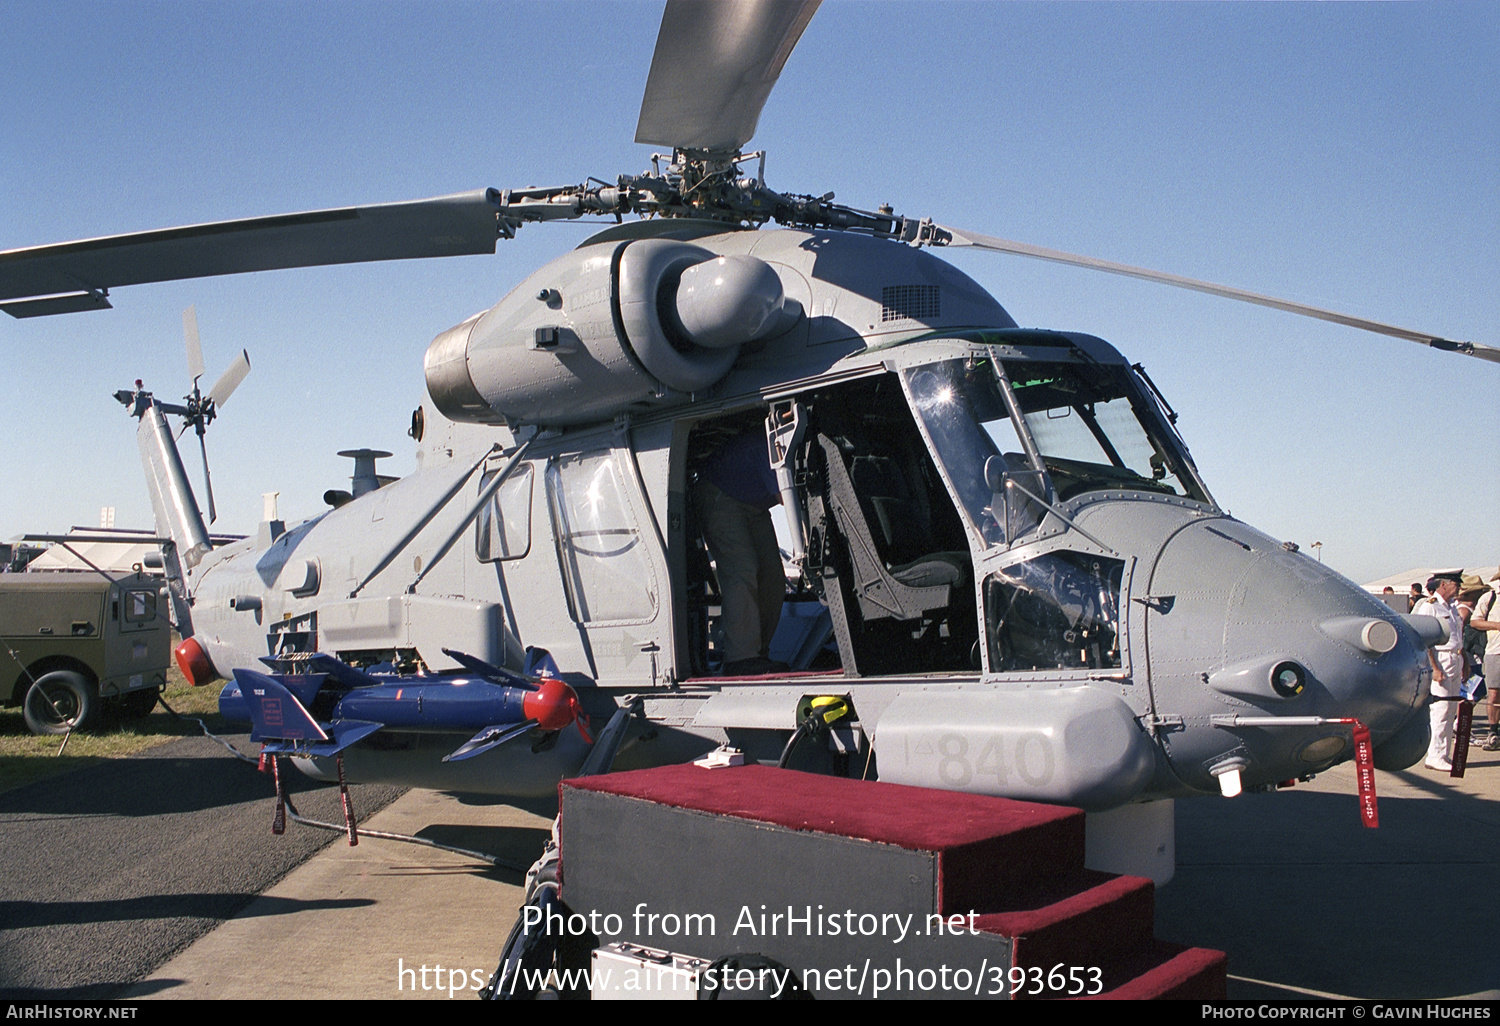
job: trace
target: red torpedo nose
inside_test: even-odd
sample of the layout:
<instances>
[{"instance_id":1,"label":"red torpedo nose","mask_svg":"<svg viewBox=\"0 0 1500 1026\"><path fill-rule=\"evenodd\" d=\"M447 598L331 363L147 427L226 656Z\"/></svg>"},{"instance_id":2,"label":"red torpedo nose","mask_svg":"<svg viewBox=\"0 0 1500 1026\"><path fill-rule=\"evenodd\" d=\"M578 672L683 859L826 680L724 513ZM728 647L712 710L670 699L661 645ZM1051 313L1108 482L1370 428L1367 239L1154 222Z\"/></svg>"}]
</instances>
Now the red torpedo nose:
<instances>
[{"instance_id":1,"label":"red torpedo nose","mask_svg":"<svg viewBox=\"0 0 1500 1026\"><path fill-rule=\"evenodd\" d=\"M537 691L526 694L523 700L523 711L526 718L537 720L539 728L546 731L559 730L576 721L583 711L576 694L572 688L558 678L543 677Z\"/></svg>"},{"instance_id":2,"label":"red torpedo nose","mask_svg":"<svg viewBox=\"0 0 1500 1026\"><path fill-rule=\"evenodd\" d=\"M196 639L190 637L182 641L176 648L174 654L179 668L192 686L202 686L218 678L218 674L208 655Z\"/></svg>"}]
</instances>

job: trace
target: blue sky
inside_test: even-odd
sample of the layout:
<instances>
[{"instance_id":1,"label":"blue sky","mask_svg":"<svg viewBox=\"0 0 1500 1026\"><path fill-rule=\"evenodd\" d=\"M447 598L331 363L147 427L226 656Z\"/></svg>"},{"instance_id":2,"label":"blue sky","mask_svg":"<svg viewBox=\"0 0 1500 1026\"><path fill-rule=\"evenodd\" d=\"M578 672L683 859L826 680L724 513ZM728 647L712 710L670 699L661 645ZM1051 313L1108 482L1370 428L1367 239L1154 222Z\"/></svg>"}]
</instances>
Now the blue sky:
<instances>
[{"instance_id":1,"label":"blue sky","mask_svg":"<svg viewBox=\"0 0 1500 1026\"><path fill-rule=\"evenodd\" d=\"M826 2L791 58L750 145L767 149L770 185L870 208L880 204L968 229L1254 289L1450 337L1500 345L1500 6L1486 3L912 3ZM7 2L0 9L0 249L236 217L617 175L646 168L652 149L630 142L662 8L656 3ZM151 523L129 419L108 395L141 376L161 396L186 390L180 310L196 304L210 380L243 347L255 368L209 436L221 530L253 530L263 491L279 490L286 519L317 515L325 488L345 486L351 466L336 451L366 445L397 453L381 469L399 475L412 467L407 418L422 397L421 357L432 336L497 300L532 269L587 237L586 225L529 226L492 256L282 272L117 289L112 312L0 323L1 387L10 433L1 458L0 537L96 522L100 505L115 505L120 525ZM1422 565L1500 563L1500 481L1491 447L1500 417L1500 367L1361 332L1186 292L1012 257L954 253L948 257L987 287L1023 325L1092 331L1143 363L1181 415L1180 426L1215 497L1242 520L1305 547L1322 540L1324 561L1360 581Z\"/></svg>"}]
</instances>

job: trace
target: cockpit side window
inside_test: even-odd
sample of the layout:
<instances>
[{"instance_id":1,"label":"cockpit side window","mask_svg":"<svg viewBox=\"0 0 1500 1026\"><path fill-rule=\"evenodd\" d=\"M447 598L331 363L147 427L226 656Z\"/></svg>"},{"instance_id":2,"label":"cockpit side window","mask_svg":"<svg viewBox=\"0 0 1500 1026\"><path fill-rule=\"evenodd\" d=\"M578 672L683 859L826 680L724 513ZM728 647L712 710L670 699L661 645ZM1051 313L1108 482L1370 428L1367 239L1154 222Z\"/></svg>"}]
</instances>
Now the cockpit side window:
<instances>
[{"instance_id":1,"label":"cockpit side window","mask_svg":"<svg viewBox=\"0 0 1500 1026\"><path fill-rule=\"evenodd\" d=\"M1125 564L1121 560L1070 552L1053 552L1016 564L989 576L984 583L985 622L990 668L996 672L1027 672L1074 669L1116 669L1121 667L1120 595Z\"/></svg>"},{"instance_id":2,"label":"cockpit side window","mask_svg":"<svg viewBox=\"0 0 1500 1026\"><path fill-rule=\"evenodd\" d=\"M1018 517L1008 515L1006 495L997 495L995 489L1004 474L1012 476L1038 494L1046 490L1025 451L1026 446L1000 394L1001 385L988 360L949 360L906 369L901 374L919 423L937 459L937 466L973 531L977 533L985 547L1013 542L1018 535ZM1024 525L1029 529L1039 518L1031 517Z\"/></svg>"}]
</instances>

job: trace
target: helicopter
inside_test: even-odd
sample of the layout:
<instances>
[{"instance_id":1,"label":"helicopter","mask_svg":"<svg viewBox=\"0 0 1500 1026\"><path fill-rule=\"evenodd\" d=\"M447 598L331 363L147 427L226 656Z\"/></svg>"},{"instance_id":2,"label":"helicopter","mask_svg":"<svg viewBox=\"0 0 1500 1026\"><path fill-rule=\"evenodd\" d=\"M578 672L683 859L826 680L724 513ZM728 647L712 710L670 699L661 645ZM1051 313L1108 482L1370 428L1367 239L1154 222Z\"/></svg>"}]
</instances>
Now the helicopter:
<instances>
[{"instance_id":1,"label":"helicopter","mask_svg":"<svg viewBox=\"0 0 1500 1026\"><path fill-rule=\"evenodd\" d=\"M1154 384L1105 341L1081 333L1023 329L970 277L932 255L946 247L1021 249L959 228L772 191L755 157L742 154L765 96L721 95L729 134L689 132L649 83L640 140L673 148L648 173L554 188L483 191L443 200L241 223L250 233L309 231L340 260L370 244L410 257L405 232L433 250L489 245L536 222L591 213L623 219L524 281L500 304L443 332L427 351L427 396L412 419L419 470L381 488L356 487L334 510L296 526L267 515L255 539L214 550L198 539L189 493L157 515L181 562L180 614L217 671L314 651L442 673L446 645L516 670L527 646L547 649L599 713L626 708L652 728L619 751L618 765L681 757L727 741L760 758L782 747L808 695L843 695L853 712L832 742L888 780L1070 802L1104 813L1157 797L1272 785L1348 758L1346 731L1291 719L1358 717L1371 726L1378 756L1394 767L1418 756L1424 682L1417 627L1383 611L1329 569L1227 516L1214 501ZM797 675L730 684L714 676L715 598L688 492L691 467L716 427L758 418L782 436L795 563L833 645L796 653ZM542 793L587 757L587 743L565 731L540 752L513 747L444 767L420 734L347 750L353 776L518 794ZM668 5L657 53L668 70L704 71L694 19L754 9L748 63L768 88L816 5ZM42 295L51 312L101 307L109 283L6 295L6 304ZM19 268L61 269L85 244L6 253L0 279L11 290ZM678 303L684 279L726 265L742 275L691 310ZM301 265L309 260L240 244L220 269ZM171 277L204 271L213 248L175 255L156 250ZM318 234L320 225L383 221L361 241ZM1419 341L1494 360L1494 349L1414 333ZM915 585L901 577L939 561L953 579ZM141 389L131 397L145 431L153 403ZM141 252L178 243L146 232ZM734 82L728 56L708 76ZM832 652L839 673L817 672Z\"/></svg>"}]
</instances>

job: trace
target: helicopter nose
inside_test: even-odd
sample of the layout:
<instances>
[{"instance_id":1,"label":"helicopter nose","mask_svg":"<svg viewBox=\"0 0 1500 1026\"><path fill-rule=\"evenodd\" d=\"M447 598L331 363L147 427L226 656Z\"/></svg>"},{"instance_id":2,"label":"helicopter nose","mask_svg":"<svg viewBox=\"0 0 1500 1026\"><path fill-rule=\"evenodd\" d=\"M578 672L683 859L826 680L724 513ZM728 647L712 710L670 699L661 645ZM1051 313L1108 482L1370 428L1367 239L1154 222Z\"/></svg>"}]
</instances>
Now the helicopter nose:
<instances>
[{"instance_id":1,"label":"helicopter nose","mask_svg":"<svg viewBox=\"0 0 1500 1026\"><path fill-rule=\"evenodd\" d=\"M1163 547L1151 576L1147 632L1157 713L1182 726L1161 734L1173 770L1183 782L1198 790L1219 790L1218 777L1234 769L1246 785L1265 785L1318 772L1353 755L1349 726L1318 721L1358 718L1370 730L1379 766L1409 765L1423 750L1413 739L1427 682L1423 643L1412 629L1352 582L1319 563L1238 522L1224 519L1196 523L1175 534ZM1160 609L1167 594L1176 598L1167 611Z\"/></svg>"}]
</instances>

